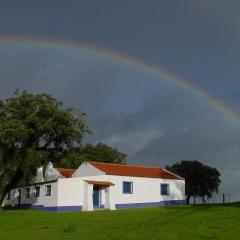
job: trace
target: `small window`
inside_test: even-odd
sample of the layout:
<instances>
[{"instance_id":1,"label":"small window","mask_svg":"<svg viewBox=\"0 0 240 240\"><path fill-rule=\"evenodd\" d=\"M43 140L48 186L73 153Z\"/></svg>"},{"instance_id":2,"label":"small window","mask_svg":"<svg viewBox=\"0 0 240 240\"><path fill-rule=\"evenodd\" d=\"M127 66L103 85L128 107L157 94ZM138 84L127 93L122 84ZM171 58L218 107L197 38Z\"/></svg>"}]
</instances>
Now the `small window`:
<instances>
[{"instance_id":1,"label":"small window","mask_svg":"<svg viewBox=\"0 0 240 240\"><path fill-rule=\"evenodd\" d=\"M51 185L46 185L45 188L45 196L51 196Z\"/></svg>"},{"instance_id":2,"label":"small window","mask_svg":"<svg viewBox=\"0 0 240 240\"><path fill-rule=\"evenodd\" d=\"M34 197L39 197L40 195L40 186L36 186L34 190Z\"/></svg>"},{"instance_id":3,"label":"small window","mask_svg":"<svg viewBox=\"0 0 240 240\"><path fill-rule=\"evenodd\" d=\"M161 195L169 195L169 184L161 184Z\"/></svg>"},{"instance_id":4,"label":"small window","mask_svg":"<svg viewBox=\"0 0 240 240\"><path fill-rule=\"evenodd\" d=\"M123 193L126 194L132 194L133 192L133 182L123 182Z\"/></svg>"},{"instance_id":5,"label":"small window","mask_svg":"<svg viewBox=\"0 0 240 240\"><path fill-rule=\"evenodd\" d=\"M30 188L25 188L25 198L30 198Z\"/></svg>"},{"instance_id":6,"label":"small window","mask_svg":"<svg viewBox=\"0 0 240 240\"><path fill-rule=\"evenodd\" d=\"M8 192L7 197L6 199L9 200L11 200L11 196L10 192Z\"/></svg>"}]
</instances>

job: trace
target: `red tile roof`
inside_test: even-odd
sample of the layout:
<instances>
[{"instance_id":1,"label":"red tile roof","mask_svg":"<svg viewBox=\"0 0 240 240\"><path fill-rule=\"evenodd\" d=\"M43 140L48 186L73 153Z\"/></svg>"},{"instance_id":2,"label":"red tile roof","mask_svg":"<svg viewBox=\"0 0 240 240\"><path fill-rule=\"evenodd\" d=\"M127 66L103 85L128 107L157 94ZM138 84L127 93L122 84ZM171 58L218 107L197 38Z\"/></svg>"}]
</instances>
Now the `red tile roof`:
<instances>
[{"instance_id":1,"label":"red tile roof","mask_svg":"<svg viewBox=\"0 0 240 240\"><path fill-rule=\"evenodd\" d=\"M72 169L60 168L56 168L57 171L62 175L67 178L71 178L73 174L76 170L77 169Z\"/></svg>"},{"instance_id":2,"label":"red tile roof","mask_svg":"<svg viewBox=\"0 0 240 240\"><path fill-rule=\"evenodd\" d=\"M112 164L108 163L92 162L87 162L96 168L104 172L108 175L130 176L139 177L157 178L166 179L182 179L180 180L184 179L164 169L157 167L134 166L132 165Z\"/></svg>"},{"instance_id":3,"label":"red tile roof","mask_svg":"<svg viewBox=\"0 0 240 240\"><path fill-rule=\"evenodd\" d=\"M96 185L101 186L105 186L116 185L112 183L113 182L101 181L89 180L85 180L87 183Z\"/></svg>"}]
</instances>

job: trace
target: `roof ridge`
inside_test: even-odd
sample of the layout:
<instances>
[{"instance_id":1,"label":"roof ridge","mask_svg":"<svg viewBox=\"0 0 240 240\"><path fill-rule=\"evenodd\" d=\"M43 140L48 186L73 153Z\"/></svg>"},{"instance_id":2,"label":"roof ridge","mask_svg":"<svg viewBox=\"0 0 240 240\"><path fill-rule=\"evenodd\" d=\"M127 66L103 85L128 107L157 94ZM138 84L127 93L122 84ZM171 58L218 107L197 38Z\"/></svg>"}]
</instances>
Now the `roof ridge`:
<instances>
[{"instance_id":1,"label":"roof ridge","mask_svg":"<svg viewBox=\"0 0 240 240\"><path fill-rule=\"evenodd\" d=\"M161 167L148 166L140 165L133 165L125 164L109 163L104 162L90 161L86 161L91 164L91 163L104 164L114 165L121 166L134 167L147 168L156 169L167 170Z\"/></svg>"}]
</instances>

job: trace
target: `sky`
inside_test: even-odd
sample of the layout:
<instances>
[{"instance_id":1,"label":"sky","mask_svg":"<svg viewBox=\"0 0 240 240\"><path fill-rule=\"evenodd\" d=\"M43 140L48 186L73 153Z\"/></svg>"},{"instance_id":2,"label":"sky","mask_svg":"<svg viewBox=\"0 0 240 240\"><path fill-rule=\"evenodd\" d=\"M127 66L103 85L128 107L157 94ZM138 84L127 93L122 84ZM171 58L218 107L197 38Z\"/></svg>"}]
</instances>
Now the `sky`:
<instances>
[{"instance_id":1,"label":"sky","mask_svg":"<svg viewBox=\"0 0 240 240\"><path fill-rule=\"evenodd\" d=\"M215 167L221 172L221 180L220 193L230 194L231 200L240 200L240 190L238 186L240 179L240 117L231 116L228 112L218 107L206 97L208 95L222 103L237 114L240 110L240 67L240 19L239 14L240 2L236 0L225 1L221 0L147 0L116 1L112 0L64 0L39 1L15 0L0 0L0 99L11 97L16 89L31 91L35 93L46 92L62 100L66 106L71 106L87 114L86 121L94 134L85 137L84 142L98 143L103 142L127 154L129 164L151 165L164 167L181 160L198 160L210 166ZM205 97L177 83L177 79L183 79L204 93ZM175 76L175 80L168 79L157 71L150 71L146 64L156 69L163 69ZM124 60L120 55L127 56ZM134 59L135 63L127 60Z\"/></svg>"}]
</instances>

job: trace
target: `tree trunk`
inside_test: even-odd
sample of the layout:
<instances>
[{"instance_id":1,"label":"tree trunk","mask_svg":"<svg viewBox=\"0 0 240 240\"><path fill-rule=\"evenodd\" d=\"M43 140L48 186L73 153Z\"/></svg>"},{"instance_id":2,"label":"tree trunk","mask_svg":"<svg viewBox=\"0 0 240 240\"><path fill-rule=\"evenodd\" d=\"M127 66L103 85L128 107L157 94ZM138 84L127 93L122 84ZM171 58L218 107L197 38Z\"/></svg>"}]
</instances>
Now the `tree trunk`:
<instances>
[{"instance_id":1,"label":"tree trunk","mask_svg":"<svg viewBox=\"0 0 240 240\"><path fill-rule=\"evenodd\" d=\"M186 201L187 206L190 202L190 200L191 196L187 196Z\"/></svg>"},{"instance_id":2,"label":"tree trunk","mask_svg":"<svg viewBox=\"0 0 240 240\"><path fill-rule=\"evenodd\" d=\"M0 209L2 206L2 204L5 198L9 191L10 192L14 187L15 189L21 180L23 176L23 172L19 169L15 172L15 174L11 180L9 182L4 188L4 189L0 198Z\"/></svg>"}]
</instances>

